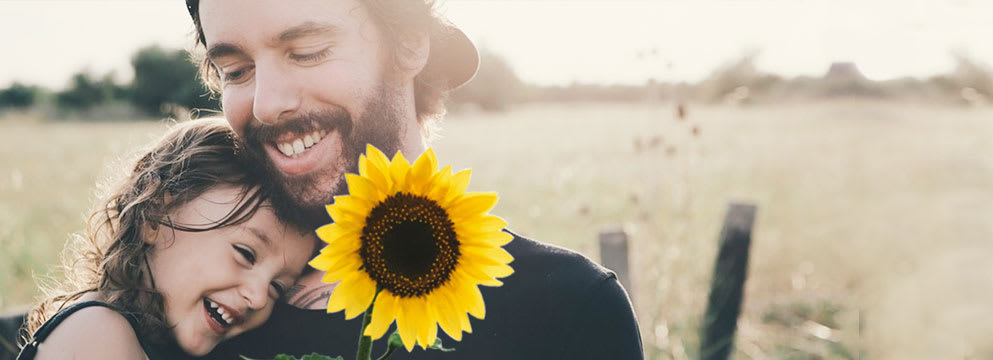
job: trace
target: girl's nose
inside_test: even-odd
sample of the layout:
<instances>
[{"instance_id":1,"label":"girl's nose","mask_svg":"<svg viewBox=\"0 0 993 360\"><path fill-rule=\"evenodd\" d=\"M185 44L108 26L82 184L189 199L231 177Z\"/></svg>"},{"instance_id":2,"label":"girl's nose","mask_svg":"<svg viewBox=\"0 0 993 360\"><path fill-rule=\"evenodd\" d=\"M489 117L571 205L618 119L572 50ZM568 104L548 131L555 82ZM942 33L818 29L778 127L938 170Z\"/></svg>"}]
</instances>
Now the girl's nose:
<instances>
[{"instance_id":1,"label":"girl's nose","mask_svg":"<svg viewBox=\"0 0 993 360\"><path fill-rule=\"evenodd\" d=\"M246 279L245 283L243 283L240 289L240 294L246 302L247 307L252 310L257 311L265 308L269 300L268 292L269 282L266 278L262 280L260 276L259 279Z\"/></svg>"}]
</instances>

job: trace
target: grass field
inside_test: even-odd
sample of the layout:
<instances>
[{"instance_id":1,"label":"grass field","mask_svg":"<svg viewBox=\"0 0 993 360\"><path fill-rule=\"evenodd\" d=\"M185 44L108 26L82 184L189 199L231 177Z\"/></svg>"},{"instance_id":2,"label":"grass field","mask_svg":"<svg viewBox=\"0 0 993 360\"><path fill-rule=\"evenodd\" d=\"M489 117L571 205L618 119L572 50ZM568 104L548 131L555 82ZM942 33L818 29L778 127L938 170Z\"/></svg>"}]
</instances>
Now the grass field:
<instances>
[{"instance_id":1,"label":"grass field","mask_svg":"<svg viewBox=\"0 0 993 360\"><path fill-rule=\"evenodd\" d=\"M632 297L640 321L646 352L652 360L696 358L697 326L705 304L721 221L729 201L748 201L758 206L743 314L738 328L736 359L793 358L963 359L993 357L991 316L993 312L993 241L993 110L852 101L848 102L746 107L690 107L687 120L676 120L670 107L643 105L530 105L503 114L453 113L443 125L442 137L434 142L441 162L474 169L470 190L500 192L501 200L494 212L508 219L512 229L539 240L564 246L598 259L597 234L602 228L622 223L631 236L633 281ZM0 122L0 309L28 303L37 295L33 276L50 272L69 233L81 231L97 178L126 169L120 159L165 130L164 123L100 124L17 122Z\"/></svg>"}]
</instances>

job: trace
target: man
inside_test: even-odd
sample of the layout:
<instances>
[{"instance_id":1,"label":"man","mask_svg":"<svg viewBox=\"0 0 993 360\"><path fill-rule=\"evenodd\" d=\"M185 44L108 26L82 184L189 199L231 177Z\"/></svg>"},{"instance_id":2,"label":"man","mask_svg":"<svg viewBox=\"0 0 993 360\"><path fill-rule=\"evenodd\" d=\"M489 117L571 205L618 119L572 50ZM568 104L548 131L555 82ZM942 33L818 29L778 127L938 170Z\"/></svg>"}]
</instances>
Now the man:
<instances>
[{"instance_id":1,"label":"man","mask_svg":"<svg viewBox=\"0 0 993 360\"><path fill-rule=\"evenodd\" d=\"M421 0L186 0L204 51L203 78L220 93L225 116L243 141L245 152L254 159L279 191L277 210L312 228L330 222L323 207L345 191L344 173L356 171L358 158L369 142L391 155L399 150L412 160L425 149L432 122L444 113L443 93L467 82L475 74L479 55L464 33L433 14L432 5ZM453 352L428 351L418 348L409 353L402 349L390 357L398 359L639 359L643 357L639 332L630 302L613 274L576 253L516 236L505 248L513 255L515 273L505 279L502 288L481 287L487 310L485 320L472 319L472 332L457 342L438 332L445 346L457 349ZM342 313L326 314L327 299L336 285L321 283L322 274L316 271L304 276L288 304L278 304L268 325L219 346L209 358L235 359L239 355L268 359L281 352L299 356L313 352L349 357L356 352L361 316L347 321ZM385 339L377 342L374 355L384 351Z\"/></svg>"}]
</instances>

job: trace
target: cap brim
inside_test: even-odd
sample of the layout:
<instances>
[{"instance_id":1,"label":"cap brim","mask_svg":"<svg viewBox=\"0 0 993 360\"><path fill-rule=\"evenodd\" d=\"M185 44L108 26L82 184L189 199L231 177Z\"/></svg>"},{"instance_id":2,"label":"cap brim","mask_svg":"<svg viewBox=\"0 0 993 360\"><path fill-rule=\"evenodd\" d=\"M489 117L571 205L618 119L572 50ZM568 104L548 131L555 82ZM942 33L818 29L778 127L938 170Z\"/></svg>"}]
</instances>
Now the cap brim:
<instances>
[{"instance_id":1,"label":"cap brim","mask_svg":"<svg viewBox=\"0 0 993 360\"><path fill-rule=\"evenodd\" d=\"M475 75L479 66L479 53L470 39L457 27L451 26L448 33L441 41L433 46L428 65L445 74L448 89L453 90L469 82Z\"/></svg>"}]
</instances>

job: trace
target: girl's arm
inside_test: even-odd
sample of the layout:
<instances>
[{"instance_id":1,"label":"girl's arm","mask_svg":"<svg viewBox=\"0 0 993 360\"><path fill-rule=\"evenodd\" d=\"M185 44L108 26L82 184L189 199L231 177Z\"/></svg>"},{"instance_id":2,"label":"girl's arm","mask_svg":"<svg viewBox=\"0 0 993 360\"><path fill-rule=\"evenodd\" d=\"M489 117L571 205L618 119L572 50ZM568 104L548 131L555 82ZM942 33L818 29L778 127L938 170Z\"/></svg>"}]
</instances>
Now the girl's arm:
<instances>
[{"instance_id":1,"label":"girl's arm","mask_svg":"<svg viewBox=\"0 0 993 360\"><path fill-rule=\"evenodd\" d=\"M124 316L108 308L100 306L92 306L77 311L69 316L60 324L56 327L46 339L38 345L37 353L35 359L41 360L70 359L147 359L132 327Z\"/></svg>"}]
</instances>

